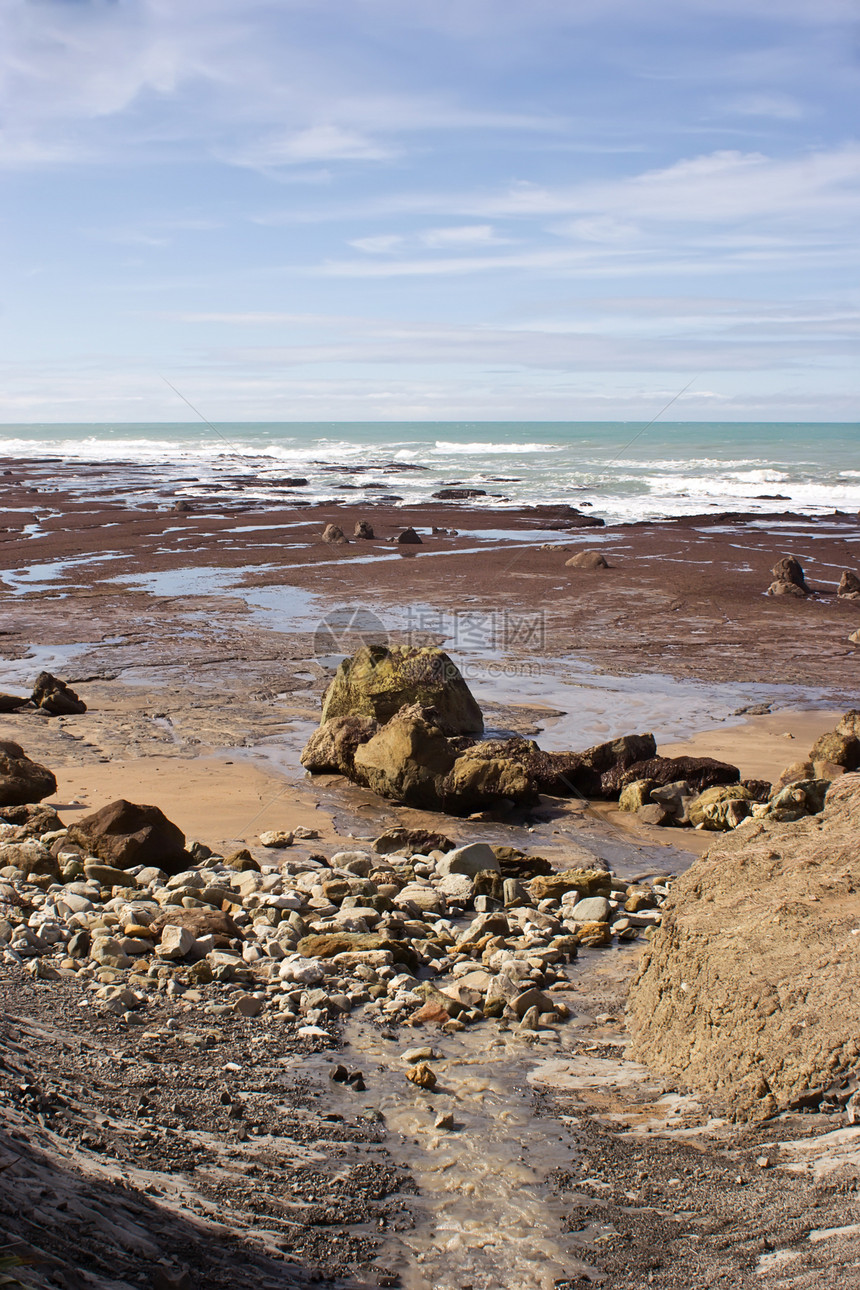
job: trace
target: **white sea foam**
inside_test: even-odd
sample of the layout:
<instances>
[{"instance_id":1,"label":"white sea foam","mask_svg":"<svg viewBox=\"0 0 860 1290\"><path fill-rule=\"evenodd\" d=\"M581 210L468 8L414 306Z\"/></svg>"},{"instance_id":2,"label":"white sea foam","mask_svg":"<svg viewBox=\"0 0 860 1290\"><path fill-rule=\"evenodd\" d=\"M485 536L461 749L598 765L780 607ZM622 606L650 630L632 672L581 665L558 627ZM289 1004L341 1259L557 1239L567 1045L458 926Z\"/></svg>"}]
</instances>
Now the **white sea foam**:
<instances>
[{"instance_id":1,"label":"white sea foam","mask_svg":"<svg viewBox=\"0 0 860 1290\"><path fill-rule=\"evenodd\" d=\"M99 489L102 476L87 473L87 463L130 462L143 468L130 478L140 497L163 495L165 488L190 497L210 497L217 483L217 499L285 501L283 477L299 476L309 481L299 494L308 501L337 497L371 504L375 491L362 492L363 484L400 497L404 507L429 500L443 486L457 485L484 489L481 507L497 510L524 505L584 505L611 523L722 510L823 512L860 510L860 470L845 469L846 461L856 460L857 429L849 426L793 426L659 425L631 438L632 425L614 423L578 425L528 424L296 424L278 425L116 425L12 426L0 431L0 455L16 460L49 456L81 465L81 488Z\"/></svg>"}]
</instances>

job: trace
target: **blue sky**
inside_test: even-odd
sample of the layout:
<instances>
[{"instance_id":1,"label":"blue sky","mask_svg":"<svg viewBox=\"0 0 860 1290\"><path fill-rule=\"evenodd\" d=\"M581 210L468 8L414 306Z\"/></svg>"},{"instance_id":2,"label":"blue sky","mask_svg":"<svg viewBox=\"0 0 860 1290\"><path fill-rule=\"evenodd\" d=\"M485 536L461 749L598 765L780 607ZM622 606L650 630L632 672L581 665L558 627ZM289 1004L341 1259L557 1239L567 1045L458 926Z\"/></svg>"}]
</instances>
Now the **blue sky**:
<instances>
[{"instance_id":1,"label":"blue sky","mask_svg":"<svg viewBox=\"0 0 860 1290\"><path fill-rule=\"evenodd\" d=\"M859 231L858 8L839 0L361 0L0 0L0 181L4 184L1 421L186 420L190 413L161 379L166 377L211 420L540 419L645 419L692 380L669 415L676 419L857 420Z\"/></svg>"}]
</instances>

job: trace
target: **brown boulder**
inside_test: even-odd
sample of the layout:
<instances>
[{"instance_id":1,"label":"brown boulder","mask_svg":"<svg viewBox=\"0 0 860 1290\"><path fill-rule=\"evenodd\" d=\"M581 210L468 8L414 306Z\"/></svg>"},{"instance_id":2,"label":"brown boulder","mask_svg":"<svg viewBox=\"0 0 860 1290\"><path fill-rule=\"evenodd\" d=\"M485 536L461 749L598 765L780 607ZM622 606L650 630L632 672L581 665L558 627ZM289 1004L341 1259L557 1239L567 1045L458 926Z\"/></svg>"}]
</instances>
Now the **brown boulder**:
<instances>
[{"instance_id":1,"label":"brown boulder","mask_svg":"<svg viewBox=\"0 0 860 1290\"><path fill-rule=\"evenodd\" d=\"M301 764L312 773L333 773L348 776L353 775L355 754L359 746L369 741L379 728L377 721L370 717L358 715L347 715L328 719L312 734L301 755Z\"/></svg>"},{"instance_id":2,"label":"brown boulder","mask_svg":"<svg viewBox=\"0 0 860 1290\"><path fill-rule=\"evenodd\" d=\"M505 804L528 804L537 801L538 792L534 782L522 767L509 758L487 755L486 749L492 745L481 743L463 752L456 760L442 787L442 798L445 810L456 815L465 815Z\"/></svg>"},{"instance_id":3,"label":"brown boulder","mask_svg":"<svg viewBox=\"0 0 860 1290\"><path fill-rule=\"evenodd\" d=\"M0 712L6 713L16 711L30 703L30 698L16 696L5 694L0 694Z\"/></svg>"},{"instance_id":4,"label":"brown boulder","mask_svg":"<svg viewBox=\"0 0 860 1290\"><path fill-rule=\"evenodd\" d=\"M617 796L623 788L637 780L649 779L661 786L685 780L691 792L699 793L715 785L736 783L741 779L738 767L710 758L679 757L675 758L656 757L648 760L634 763L625 769L612 768L601 777L601 786L604 794L609 797Z\"/></svg>"},{"instance_id":5,"label":"brown boulder","mask_svg":"<svg viewBox=\"0 0 860 1290\"><path fill-rule=\"evenodd\" d=\"M381 796L421 809L440 810L442 805L442 784L455 763L455 754L447 737L436 723L435 709L414 705L402 709L368 741L356 750L354 761L354 779Z\"/></svg>"},{"instance_id":6,"label":"brown boulder","mask_svg":"<svg viewBox=\"0 0 860 1290\"><path fill-rule=\"evenodd\" d=\"M396 827L385 832L373 841L373 849L377 854L385 855L397 851L407 851L413 854L427 854L434 849L446 852L454 850L458 844L444 835L421 829L411 829Z\"/></svg>"},{"instance_id":7,"label":"brown boulder","mask_svg":"<svg viewBox=\"0 0 860 1290\"><path fill-rule=\"evenodd\" d=\"M848 710L841 718L836 727L836 733L850 737L860 739L860 710Z\"/></svg>"},{"instance_id":8,"label":"brown boulder","mask_svg":"<svg viewBox=\"0 0 860 1290\"><path fill-rule=\"evenodd\" d=\"M355 523L354 530L354 538L365 540L373 540L375 535L372 525L367 520L360 520Z\"/></svg>"},{"instance_id":9,"label":"brown boulder","mask_svg":"<svg viewBox=\"0 0 860 1290\"><path fill-rule=\"evenodd\" d=\"M853 571L845 570L842 574L837 590L837 596L844 598L856 598L860 597L860 578Z\"/></svg>"},{"instance_id":10,"label":"brown boulder","mask_svg":"<svg viewBox=\"0 0 860 1290\"><path fill-rule=\"evenodd\" d=\"M628 1022L634 1041L629 1055L701 1095L709 1095L737 1117L761 1118L803 1100L808 1103L839 1078L853 1074L860 1061L860 963L853 933L860 919L860 855L856 843L860 822L860 774L848 773L828 790L824 812L789 823L754 822L723 839L676 880L630 993Z\"/></svg>"},{"instance_id":11,"label":"brown boulder","mask_svg":"<svg viewBox=\"0 0 860 1290\"><path fill-rule=\"evenodd\" d=\"M806 583L804 572L800 563L795 557L789 556L781 559L774 565L771 572L774 579L778 582L784 582L798 587L804 595L810 591Z\"/></svg>"},{"instance_id":12,"label":"brown boulder","mask_svg":"<svg viewBox=\"0 0 860 1290\"><path fill-rule=\"evenodd\" d=\"M0 821L17 826L20 837L39 837L43 834L64 828L63 822L52 807L28 804L0 807Z\"/></svg>"},{"instance_id":13,"label":"brown boulder","mask_svg":"<svg viewBox=\"0 0 860 1290\"><path fill-rule=\"evenodd\" d=\"M51 716L81 714L87 711L86 705L67 684L47 672L41 672L36 680L31 697L31 702Z\"/></svg>"},{"instance_id":14,"label":"brown boulder","mask_svg":"<svg viewBox=\"0 0 860 1290\"><path fill-rule=\"evenodd\" d=\"M327 524L324 529L321 538L323 542L334 545L343 545L348 544L348 540L340 527L334 524Z\"/></svg>"},{"instance_id":15,"label":"brown boulder","mask_svg":"<svg viewBox=\"0 0 860 1290\"><path fill-rule=\"evenodd\" d=\"M821 735L810 751L808 760L812 762L830 762L843 767L847 770L852 771L860 767L860 738L834 732Z\"/></svg>"},{"instance_id":16,"label":"brown boulder","mask_svg":"<svg viewBox=\"0 0 860 1290\"><path fill-rule=\"evenodd\" d=\"M140 865L155 866L170 874L180 873L189 866L189 855L184 851L185 838L180 829L166 818L159 808L149 805L138 805L120 798L72 825L68 830L67 842L75 843L87 852L120 869L127 869Z\"/></svg>"},{"instance_id":17,"label":"brown boulder","mask_svg":"<svg viewBox=\"0 0 860 1290\"><path fill-rule=\"evenodd\" d=\"M605 569L611 567L602 552L595 550L583 550L573 556L565 562L565 567L583 568L589 570Z\"/></svg>"},{"instance_id":18,"label":"brown boulder","mask_svg":"<svg viewBox=\"0 0 860 1290\"><path fill-rule=\"evenodd\" d=\"M399 534L395 540L399 545L407 545L422 544L422 540L413 527L408 527Z\"/></svg>"},{"instance_id":19,"label":"brown boulder","mask_svg":"<svg viewBox=\"0 0 860 1290\"><path fill-rule=\"evenodd\" d=\"M12 741L0 741L0 806L14 806L38 802L56 792L58 782L51 771L27 757L20 745Z\"/></svg>"},{"instance_id":20,"label":"brown boulder","mask_svg":"<svg viewBox=\"0 0 860 1290\"><path fill-rule=\"evenodd\" d=\"M342 953L355 953L381 950L391 952L395 961L403 962L410 968L418 967L418 958L412 949L403 942L385 936L372 933L338 932L336 933L323 933L306 936L298 942L297 951L302 957L328 959Z\"/></svg>"},{"instance_id":21,"label":"brown boulder","mask_svg":"<svg viewBox=\"0 0 860 1290\"><path fill-rule=\"evenodd\" d=\"M170 906L166 911L158 916L149 926L150 931L157 939L165 926L170 925L187 928L196 938L211 934L216 937L216 945L219 938L224 940L243 939L242 931L229 914L216 909L188 909L177 906Z\"/></svg>"}]
</instances>

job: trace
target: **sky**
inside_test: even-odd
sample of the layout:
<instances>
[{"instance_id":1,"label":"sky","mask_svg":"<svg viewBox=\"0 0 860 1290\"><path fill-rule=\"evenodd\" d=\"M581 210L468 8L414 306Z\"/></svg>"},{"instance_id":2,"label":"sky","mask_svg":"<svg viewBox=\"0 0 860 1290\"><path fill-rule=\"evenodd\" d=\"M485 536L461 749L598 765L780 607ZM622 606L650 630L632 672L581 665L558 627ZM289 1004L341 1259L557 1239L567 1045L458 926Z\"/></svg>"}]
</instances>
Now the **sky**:
<instances>
[{"instance_id":1,"label":"sky","mask_svg":"<svg viewBox=\"0 0 860 1290\"><path fill-rule=\"evenodd\" d=\"M0 244L2 250L0 422L190 421L186 400L211 421L452 420L641 420L680 394L666 415L675 420L857 421L860 183L858 6L843 0L484 0L0 0Z\"/></svg>"}]
</instances>

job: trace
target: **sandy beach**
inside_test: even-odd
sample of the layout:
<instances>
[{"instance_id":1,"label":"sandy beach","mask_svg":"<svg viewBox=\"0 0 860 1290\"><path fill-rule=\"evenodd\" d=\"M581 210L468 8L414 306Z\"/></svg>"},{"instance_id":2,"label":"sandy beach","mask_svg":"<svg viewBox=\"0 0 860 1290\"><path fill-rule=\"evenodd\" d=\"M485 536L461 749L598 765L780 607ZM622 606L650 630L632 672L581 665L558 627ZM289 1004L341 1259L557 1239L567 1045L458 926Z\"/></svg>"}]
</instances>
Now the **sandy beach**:
<instances>
[{"instance_id":1,"label":"sandy beach","mask_svg":"<svg viewBox=\"0 0 860 1290\"><path fill-rule=\"evenodd\" d=\"M319 720L321 698L338 659L369 637L442 645L454 658L484 711L488 732L521 732L550 750L579 750L626 733L654 731L660 755L714 756L737 765L743 778L773 780L855 703L860 603L835 596L841 571L860 566L860 534L855 516L722 515L610 527L565 508L489 510L468 502L410 508L345 499L317 506L226 504L213 495L177 512L171 489L158 501L135 500L154 473L127 465L102 468L91 497L69 483L57 462L0 461L0 692L25 695L44 668L71 684L88 705L86 713L50 719L29 708L0 716L1 732L57 774L56 809L68 824L119 797L157 805L187 835L224 854L249 845L265 830L302 828L315 835L290 848L297 859L365 844L394 825L442 830L460 844L491 838L568 868L570 850L584 847L622 878L682 872L713 840L706 832L645 825L613 804L543 798L537 807L500 818L452 819L396 805L333 775L306 776L298 755ZM543 1132L567 1132L569 1117L588 1116L594 1158L616 1152L619 1179L627 1165L611 1124L629 1125L655 1104L653 1125L674 1123L661 1086L607 1100L589 1076L577 1092L536 1074L535 1059L501 1035L494 1067L468 1032L447 1044L452 1067L467 1071L473 1118L463 1122L470 1153L491 1152L495 1171L511 1168L512 1136L497 1142L491 1113L481 1119L481 1089L503 1090L534 1178L537 1231L557 1232L560 1212L576 1215L578 1202L568 1154L552 1159L557 1181L548 1190L539 1164ZM438 1193L435 1166L419 1152L416 1114L385 1074L396 1062L396 1037L352 1021L343 1033L344 1055L378 1072L375 1112L388 1126L384 1150L422 1198L410 1219L380 1218L384 1272L362 1279L355 1244L341 1260L335 1235L314 1255L312 1222L302 1238L307 1265L330 1284L427 1286L415 1260L426 1238L422 1206L453 1203ZM564 989L578 1029L566 1048L623 1078L623 997L639 952L586 950ZM553 1243L547 1274L504 1284L575 1286L618 1271L617 1252L600 1255L590 1236L581 1238L582 1268L573 1276L570 1250ZM284 1049L278 1061L317 1085L334 1122L345 1118L328 1089L325 1042ZM773 563L789 553L801 561L815 594L803 599L766 596ZM657 1207L670 1205L673 1170L690 1168L683 1149L662 1142L653 1155ZM639 1240L626 1285L651 1285L659 1245L652 1230ZM738 1225L747 1201L734 1180L740 1162L706 1201ZM752 1140L723 1127L702 1149L741 1158ZM357 520L369 521L376 537L331 546L320 538L329 523L351 535ZM218 1061L253 1067L247 1034L237 1029ZM42 1016L39 989L29 983L10 994L22 1015ZM785 1200L762 1174L758 1204L771 1219ZM601 551L610 568L570 568L565 562L582 549ZM703 1276L730 1268L716 1238L699 1270ZM477 1186L459 1156L453 1172L459 1197ZM270 1057L282 1040L275 1021L263 1029ZM537 1107L510 1092L520 1081L537 1090ZM467 1228L481 1220L468 1204L455 1218ZM411 525L422 542L402 546L394 539ZM181 1072L169 1034L159 1050ZM809 1200L799 1181L792 1202L799 1211ZM349 1139L351 1111L338 1132Z\"/></svg>"}]
</instances>

